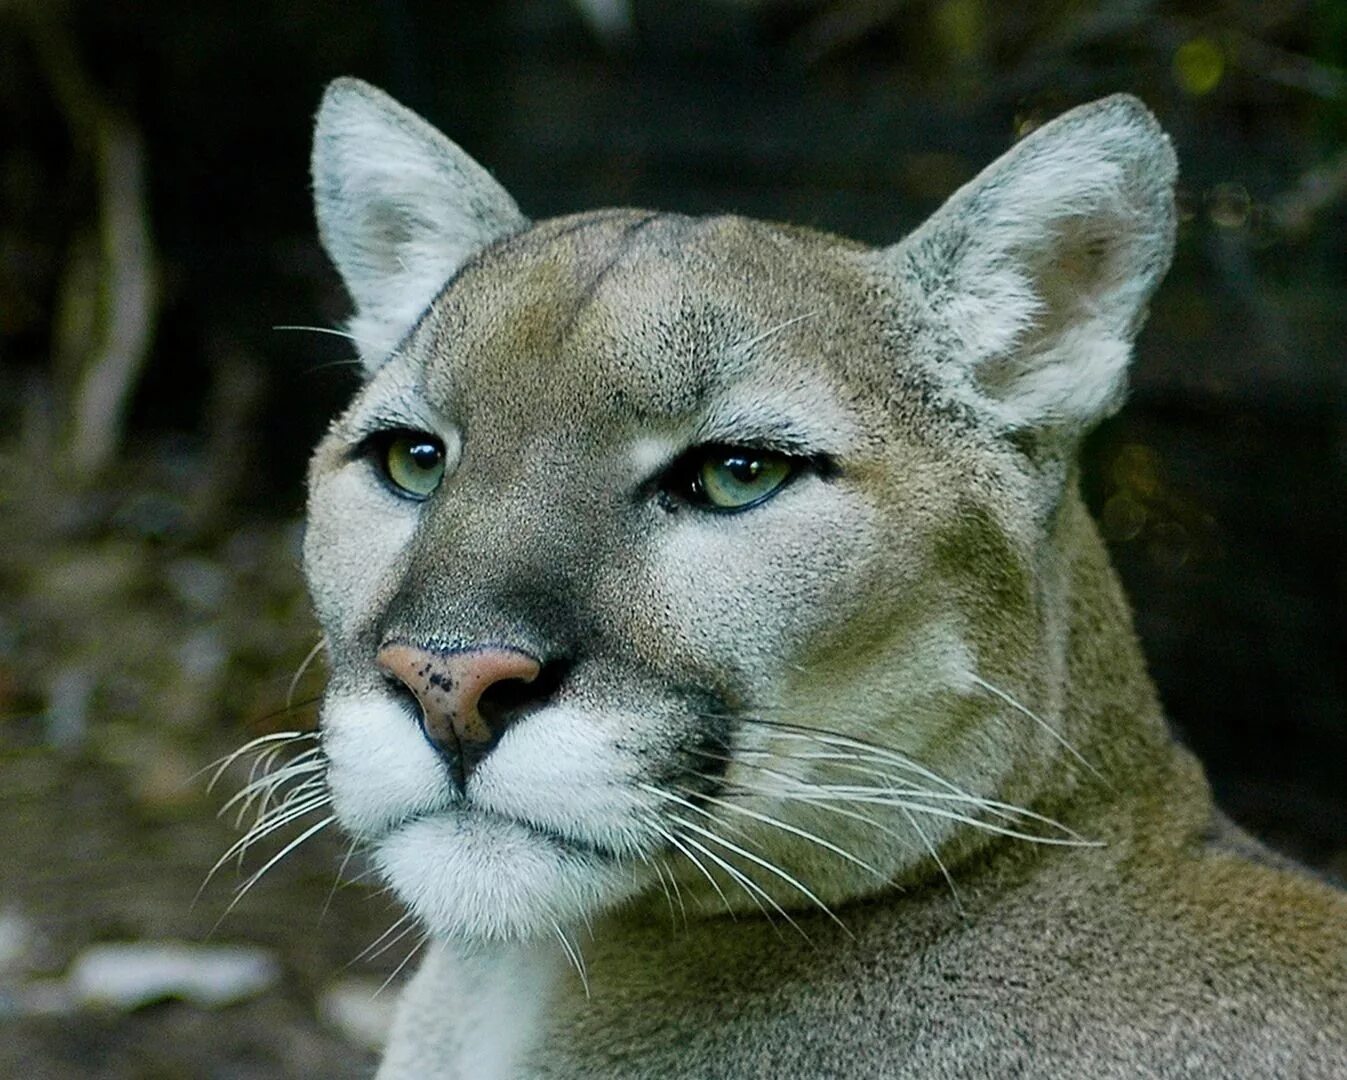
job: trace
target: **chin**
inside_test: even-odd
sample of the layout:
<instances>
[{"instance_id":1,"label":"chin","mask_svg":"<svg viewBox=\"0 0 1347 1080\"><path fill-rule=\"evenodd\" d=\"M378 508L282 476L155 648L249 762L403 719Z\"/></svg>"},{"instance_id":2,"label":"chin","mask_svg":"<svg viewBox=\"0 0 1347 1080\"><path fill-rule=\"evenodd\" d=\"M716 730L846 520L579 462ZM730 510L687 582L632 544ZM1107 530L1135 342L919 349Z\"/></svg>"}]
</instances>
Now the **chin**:
<instances>
[{"instance_id":1,"label":"chin","mask_svg":"<svg viewBox=\"0 0 1347 1080\"><path fill-rule=\"evenodd\" d=\"M584 846L507 819L461 807L405 823L380 839L373 854L384 879L434 936L464 940L525 940L558 934L564 927L587 919L623 901L638 890L638 873L617 855Z\"/></svg>"}]
</instances>

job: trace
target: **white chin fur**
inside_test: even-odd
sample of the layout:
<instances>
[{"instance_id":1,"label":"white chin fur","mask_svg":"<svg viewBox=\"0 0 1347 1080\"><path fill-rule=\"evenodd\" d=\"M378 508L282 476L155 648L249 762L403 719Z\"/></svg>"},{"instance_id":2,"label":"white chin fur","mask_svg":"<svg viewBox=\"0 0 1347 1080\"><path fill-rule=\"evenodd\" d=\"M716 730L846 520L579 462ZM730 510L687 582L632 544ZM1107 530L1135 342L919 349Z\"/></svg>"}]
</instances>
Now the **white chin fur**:
<instances>
[{"instance_id":1,"label":"white chin fur","mask_svg":"<svg viewBox=\"0 0 1347 1080\"><path fill-rule=\"evenodd\" d=\"M512 729L472 776L467 800L458 794L442 759L424 738L417 721L402 703L378 692L330 696L323 711L324 746L329 764L327 777L337 818L348 833L375 842L374 856L384 878L434 933L456 937L518 939L546 933L624 898L639 879L622 857L640 853L650 842L622 757L580 716L558 708Z\"/></svg>"},{"instance_id":2,"label":"white chin fur","mask_svg":"<svg viewBox=\"0 0 1347 1080\"><path fill-rule=\"evenodd\" d=\"M460 808L438 817L419 818L395 830L378 843L374 860L396 893L436 935L464 939L520 940L550 934L624 898L636 885L631 870L605 856L573 848L518 823Z\"/></svg>"},{"instance_id":3,"label":"white chin fur","mask_svg":"<svg viewBox=\"0 0 1347 1080\"><path fill-rule=\"evenodd\" d=\"M650 810L641 804L633 755L618 752L603 732L621 727L612 717L600 718L562 706L545 709L507 730L497 747L478 767L468 786L472 806L508 818L518 820L563 837L578 838L583 844L624 855L638 855L649 850L653 837L644 823Z\"/></svg>"},{"instance_id":4,"label":"white chin fur","mask_svg":"<svg viewBox=\"0 0 1347 1080\"><path fill-rule=\"evenodd\" d=\"M323 708L323 744L328 763L327 779L338 821L350 834L366 839L378 837L409 817L439 812L452 805L457 797L447 779L444 764L420 732L418 722L401 703L381 693L331 696Z\"/></svg>"}]
</instances>

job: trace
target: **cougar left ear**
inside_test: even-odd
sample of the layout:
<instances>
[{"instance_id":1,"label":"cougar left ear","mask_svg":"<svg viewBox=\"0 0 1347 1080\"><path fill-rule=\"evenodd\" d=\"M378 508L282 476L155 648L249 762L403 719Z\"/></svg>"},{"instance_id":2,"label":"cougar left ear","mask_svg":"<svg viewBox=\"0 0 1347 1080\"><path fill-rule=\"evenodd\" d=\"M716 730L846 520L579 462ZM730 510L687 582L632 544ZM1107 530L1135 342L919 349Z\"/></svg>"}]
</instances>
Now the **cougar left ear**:
<instances>
[{"instance_id":1,"label":"cougar left ear","mask_svg":"<svg viewBox=\"0 0 1347 1080\"><path fill-rule=\"evenodd\" d=\"M321 241L342 277L357 308L349 326L367 370L377 367L416 321L450 277L472 254L499 238L525 228L527 221L509 195L483 168L426 121L374 87L354 78L340 78L328 85L317 113L312 158L315 207Z\"/></svg>"},{"instance_id":2,"label":"cougar left ear","mask_svg":"<svg viewBox=\"0 0 1347 1080\"><path fill-rule=\"evenodd\" d=\"M927 222L899 244L878 253L884 267L915 300L918 345L955 391L998 419L1007 433L1043 433L1074 438L1116 409L1123 399L1131 343L1143 320L1147 300L1170 263L1175 233L1174 185L1178 168L1171 146L1152 115L1133 96L1117 95L1073 110L1032 133L959 191Z\"/></svg>"}]
</instances>

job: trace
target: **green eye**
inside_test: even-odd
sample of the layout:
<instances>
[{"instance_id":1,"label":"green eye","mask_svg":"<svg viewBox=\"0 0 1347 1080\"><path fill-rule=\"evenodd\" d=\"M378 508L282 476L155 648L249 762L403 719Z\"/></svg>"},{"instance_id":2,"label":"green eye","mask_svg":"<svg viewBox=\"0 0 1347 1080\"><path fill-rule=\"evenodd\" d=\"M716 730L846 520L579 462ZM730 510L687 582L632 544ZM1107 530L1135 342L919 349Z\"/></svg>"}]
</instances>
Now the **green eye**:
<instances>
[{"instance_id":1,"label":"green eye","mask_svg":"<svg viewBox=\"0 0 1347 1080\"><path fill-rule=\"evenodd\" d=\"M712 509L730 511L744 509L766 499L778 490L796 471L796 461L778 454L745 448L715 448L705 455L697 465L693 480L693 493L697 500Z\"/></svg>"},{"instance_id":2,"label":"green eye","mask_svg":"<svg viewBox=\"0 0 1347 1080\"><path fill-rule=\"evenodd\" d=\"M377 461L387 480L402 493L416 499L425 499L435 491L442 479L445 468L445 450L441 440L424 432L396 431L388 434L380 446L376 447Z\"/></svg>"}]
</instances>

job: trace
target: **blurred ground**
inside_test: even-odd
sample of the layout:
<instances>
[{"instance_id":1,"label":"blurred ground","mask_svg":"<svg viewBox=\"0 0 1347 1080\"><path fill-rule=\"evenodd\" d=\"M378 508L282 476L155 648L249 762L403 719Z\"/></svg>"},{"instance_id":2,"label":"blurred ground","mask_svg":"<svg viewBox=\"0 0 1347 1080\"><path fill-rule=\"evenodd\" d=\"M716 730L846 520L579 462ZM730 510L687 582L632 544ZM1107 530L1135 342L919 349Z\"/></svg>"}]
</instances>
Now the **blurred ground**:
<instances>
[{"instance_id":1,"label":"blurred ground","mask_svg":"<svg viewBox=\"0 0 1347 1080\"><path fill-rule=\"evenodd\" d=\"M289 684L317 638L297 573L304 454L352 383L339 339L273 326L333 326L344 303L313 237L306 182L307 126L324 80L351 72L387 87L461 140L538 217L609 203L698 212L727 209L825 227L878 243L896 238L1027 128L1073 104L1121 88L1142 94L1174 137L1183 168L1179 254L1140 343L1131 405L1090 443L1086 485L1138 610L1138 625L1173 721L1207 762L1220 799L1248 827L1319 868L1347 875L1347 263L1347 7L1305 2L994 5L976 0L436 4L397 0L322 5L8 0L0 13L0 1075L30 1077L334 1077L368 1075L374 1057L353 1029L329 1018L332 989L355 977L364 1000L410 951L412 938L351 964L400 914L366 885L332 890L345 849L325 831L285 858L221 921L237 878L231 865L192 903L206 872L239 833L214 813L248 773L238 767L209 795L201 769L250 737L310 725L320 670ZM169 940L262 945L280 961L280 982L263 996L217 1010L171 1001L129 1011L71 1003L63 980L91 944ZM247 875L314 816L248 854Z\"/></svg>"}]
</instances>

